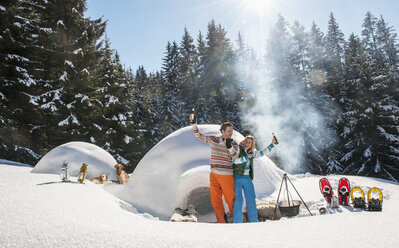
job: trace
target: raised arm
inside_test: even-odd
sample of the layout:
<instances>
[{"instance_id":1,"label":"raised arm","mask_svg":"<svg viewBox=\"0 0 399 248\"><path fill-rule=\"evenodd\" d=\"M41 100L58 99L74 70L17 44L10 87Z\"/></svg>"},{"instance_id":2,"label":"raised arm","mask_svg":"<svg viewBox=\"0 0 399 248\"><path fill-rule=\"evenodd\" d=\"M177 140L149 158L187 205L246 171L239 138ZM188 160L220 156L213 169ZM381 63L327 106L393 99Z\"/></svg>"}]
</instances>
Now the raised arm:
<instances>
[{"instance_id":1,"label":"raised arm","mask_svg":"<svg viewBox=\"0 0 399 248\"><path fill-rule=\"evenodd\" d=\"M271 150L275 147L273 146L275 145L271 144L269 146L264 149L260 151L257 151L257 149L254 153L253 158L256 158L264 156L270 154Z\"/></svg>"},{"instance_id":2,"label":"raised arm","mask_svg":"<svg viewBox=\"0 0 399 248\"><path fill-rule=\"evenodd\" d=\"M193 123L191 124L195 137L206 143L210 144L216 142L217 140L217 138L211 135L206 135L200 132L196 123Z\"/></svg>"},{"instance_id":3,"label":"raised arm","mask_svg":"<svg viewBox=\"0 0 399 248\"><path fill-rule=\"evenodd\" d=\"M253 158L258 158L269 154L274 147L273 143L272 145L271 143L269 146L264 149L260 151L255 150L254 155L253 153ZM250 159L247 154L244 156L236 158L233 158L233 164L240 164L246 162Z\"/></svg>"},{"instance_id":4,"label":"raised arm","mask_svg":"<svg viewBox=\"0 0 399 248\"><path fill-rule=\"evenodd\" d=\"M197 119L195 114L194 113L194 108L192 113L188 118L193 130L195 137L206 143L211 144L212 140L214 142L215 137L214 137L210 135L206 135L200 132L197 125Z\"/></svg>"}]
</instances>

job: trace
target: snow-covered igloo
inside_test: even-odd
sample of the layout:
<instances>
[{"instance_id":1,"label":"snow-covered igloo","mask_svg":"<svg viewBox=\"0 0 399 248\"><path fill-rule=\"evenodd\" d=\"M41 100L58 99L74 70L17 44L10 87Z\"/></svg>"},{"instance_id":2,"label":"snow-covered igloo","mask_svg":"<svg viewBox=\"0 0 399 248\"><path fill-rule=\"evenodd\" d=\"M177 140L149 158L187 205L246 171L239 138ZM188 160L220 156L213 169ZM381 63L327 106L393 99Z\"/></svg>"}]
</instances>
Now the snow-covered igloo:
<instances>
[{"instance_id":1,"label":"snow-covered igloo","mask_svg":"<svg viewBox=\"0 0 399 248\"><path fill-rule=\"evenodd\" d=\"M107 174L109 180L116 180L116 172L114 166L117 162L108 152L93 144L84 142L69 142L53 149L41 158L32 171L34 173L59 174L63 161L67 161L69 170L71 176L77 176L83 163L88 165L86 174L86 178L96 177L102 174Z\"/></svg>"},{"instance_id":2,"label":"snow-covered igloo","mask_svg":"<svg viewBox=\"0 0 399 248\"><path fill-rule=\"evenodd\" d=\"M128 183L118 192L112 192L116 195L126 201L133 204L140 211L145 211L164 219L168 219L176 207L187 208L188 204L192 204L198 209L200 222L202 216L207 219L214 218L213 209L210 202L209 181L210 165L210 146L196 138L193 133L191 125L174 132L163 139L147 153L139 163L133 173ZM279 186L284 171L278 169L272 161L268 157L263 157L254 161L254 165L255 175L254 182L257 198L261 198L269 196ZM205 134L220 135L220 125L199 125L200 131ZM233 138L239 142L244 138L239 132L233 131Z\"/></svg>"}]
</instances>

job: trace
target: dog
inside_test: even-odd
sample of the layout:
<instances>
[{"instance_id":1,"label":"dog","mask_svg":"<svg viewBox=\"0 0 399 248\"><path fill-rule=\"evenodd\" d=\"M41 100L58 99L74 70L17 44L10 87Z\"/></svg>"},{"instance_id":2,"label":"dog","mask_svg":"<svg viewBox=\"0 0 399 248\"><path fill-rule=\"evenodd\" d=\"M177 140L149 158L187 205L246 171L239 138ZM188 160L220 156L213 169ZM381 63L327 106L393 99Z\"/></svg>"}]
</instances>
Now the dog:
<instances>
[{"instance_id":1,"label":"dog","mask_svg":"<svg viewBox=\"0 0 399 248\"><path fill-rule=\"evenodd\" d=\"M98 177L97 177L89 179L92 182L96 184L104 184L108 183L108 176L106 174L102 174Z\"/></svg>"},{"instance_id":2,"label":"dog","mask_svg":"<svg viewBox=\"0 0 399 248\"><path fill-rule=\"evenodd\" d=\"M117 180L119 183L120 184L126 184L128 181L130 177L123 169L125 167L121 164L116 164L114 167L116 168L116 172Z\"/></svg>"},{"instance_id":3,"label":"dog","mask_svg":"<svg viewBox=\"0 0 399 248\"><path fill-rule=\"evenodd\" d=\"M198 222L198 213L195 207L191 204L189 204L188 209L184 210L186 209L176 208L174 211L170 219L171 222Z\"/></svg>"}]
</instances>

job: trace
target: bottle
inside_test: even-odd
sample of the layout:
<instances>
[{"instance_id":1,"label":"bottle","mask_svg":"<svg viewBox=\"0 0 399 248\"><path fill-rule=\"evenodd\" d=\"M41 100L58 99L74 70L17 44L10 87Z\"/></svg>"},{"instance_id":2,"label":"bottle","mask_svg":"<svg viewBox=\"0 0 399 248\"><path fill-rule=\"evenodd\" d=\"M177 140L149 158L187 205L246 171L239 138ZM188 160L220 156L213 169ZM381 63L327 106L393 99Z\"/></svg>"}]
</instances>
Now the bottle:
<instances>
[{"instance_id":1,"label":"bottle","mask_svg":"<svg viewBox=\"0 0 399 248\"><path fill-rule=\"evenodd\" d=\"M273 137L273 138L276 142L276 144L280 144L279 143L277 139L274 134L275 133L272 133Z\"/></svg>"},{"instance_id":2,"label":"bottle","mask_svg":"<svg viewBox=\"0 0 399 248\"><path fill-rule=\"evenodd\" d=\"M195 115L195 110L196 109L192 108L192 112L190 116L191 121L194 121Z\"/></svg>"}]
</instances>

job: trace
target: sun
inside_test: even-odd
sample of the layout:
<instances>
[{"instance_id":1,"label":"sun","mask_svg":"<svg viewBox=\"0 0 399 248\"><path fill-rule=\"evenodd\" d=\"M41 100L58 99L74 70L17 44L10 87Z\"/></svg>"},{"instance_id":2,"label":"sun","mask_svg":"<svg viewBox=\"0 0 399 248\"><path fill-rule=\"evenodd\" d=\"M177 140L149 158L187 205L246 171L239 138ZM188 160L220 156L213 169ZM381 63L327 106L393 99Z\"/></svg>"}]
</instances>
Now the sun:
<instances>
[{"instance_id":1,"label":"sun","mask_svg":"<svg viewBox=\"0 0 399 248\"><path fill-rule=\"evenodd\" d=\"M237 7L240 9L242 18L243 17L250 17L258 19L259 22L264 22L272 15L273 15L276 9L277 1L275 0L233 0L237 3Z\"/></svg>"},{"instance_id":2,"label":"sun","mask_svg":"<svg viewBox=\"0 0 399 248\"><path fill-rule=\"evenodd\" d=\"M262 11L266 10L272 5L272 1L270 0L241 0L242 4L246 6L249 10L256 11Z\"/></svg>"}]
</instances>

